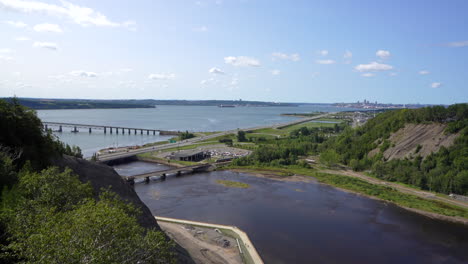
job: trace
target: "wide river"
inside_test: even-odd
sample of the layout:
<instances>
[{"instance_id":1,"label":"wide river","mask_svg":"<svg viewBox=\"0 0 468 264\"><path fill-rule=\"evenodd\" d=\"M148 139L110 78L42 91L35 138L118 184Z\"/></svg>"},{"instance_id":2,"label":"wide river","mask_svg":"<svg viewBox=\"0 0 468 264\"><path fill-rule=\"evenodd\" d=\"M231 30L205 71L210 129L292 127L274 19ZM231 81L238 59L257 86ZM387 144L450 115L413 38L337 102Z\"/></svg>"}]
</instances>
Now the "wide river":
<instances>
[{"instance_id":1,"label":"wide river","mask_svg":"<svg viewBox=\"0 0 468 264\"><path fill-rule=\"evenodd\" d=\"M312 182L284 182L226 171L221 171L178 177L169 177L165 182L137 183L135 189L140 197L155 215L210 222L237 226L247 232L266 263L468 263L468 227L427 218L383 202L344 192L332 187ZM329 112L345 110L328 106L318 105L299 107L248 107L224 108L200 106L159 106L155 109L47 110L38 111L39 117L44 121L106 125L186 131L217 131L286 122L295 118L280 116L281 113L322 111ZM169 137L148 135L106 134L97 131L72 133L68 127L61 133L55 133L62 141L80 146L86 157L103 147L132 145L164 140ZM114 167L122 175L131 175L167 168L160 164L137 162ZM227 188L216 183L216 179L226 179L248 183L251 187L247 189Z\"/></svg>"},{"instance_id":2,"label":"wide river","mask_svg":"<svg viewBox=\"0 0 468 264\"><path fill-rule=\"evenodd\" d=\"M67 110L38 110L38 115L43 121L113 126L181 131L193 131L197 132L210 131L221 131L239 128L246 128L287 122L296 119L295 117L281 116L282 113L308 113L317 111L326 112L342 111L351 109L338 108L328 105L308 105L297 107L246 107L224 108L213 106L167 106L163 105L156 108L132 109L89 109ZM81 148L85 157L89 157L95 152L102 148L135 145L141 145L147 143L168 140L169 136L132 134L115 134L104 134L102 130L95 130L90 135L86 128L77 133L71 133L72 128L64 128L62 133L55 133L62 141L72 145L76 145Z\"/></svg>"},{"instance_id":3,"label":"wide river","mask_svg":"<svg viewBox=\"0 0 468 264\"><path fill-rule=\"evenodd\" d=\"M314 182L288 182L256 177L251 175L226 171L216 171L176 177L170 175L165 182L152 181L148 184L136 183L135 190L154 215L237 226L247 232L265 263L416 263L468 263L468 227L431 219L400 208L391 204L342 191L332 187ZM135 162L114 166L118 173L127 176L151 171L162 170L167 166L151 163ZM250 188L245 189L225 187L216 183L217 179L239 181L249 184Z\"/></svg>"}]
</instances>

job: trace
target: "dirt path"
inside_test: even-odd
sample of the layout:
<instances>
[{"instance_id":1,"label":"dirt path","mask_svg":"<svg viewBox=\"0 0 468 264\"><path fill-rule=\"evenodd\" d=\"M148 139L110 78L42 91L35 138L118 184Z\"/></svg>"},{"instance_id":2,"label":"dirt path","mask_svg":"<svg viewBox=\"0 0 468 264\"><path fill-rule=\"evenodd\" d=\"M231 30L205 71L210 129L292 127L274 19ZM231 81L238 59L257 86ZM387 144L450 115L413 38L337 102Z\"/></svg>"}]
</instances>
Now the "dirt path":
<instances>
[{"instance_id":1,"label":"dirt path","mask_svg":"<svg viewBox=\"0 0 468 264\"><path fill-rule=\"evenodd\" d=\"M468 208L468 203L465 202L437 196L433 193L425 191L415 189L408 187L403 186L399 184L389 182L367 176L361 173L348 170L320 170L323 172L332 174L336 174L353 177L358 178L367 182L374 184L388 186L396 189L401 192L418 196L419 197L427 199L431 199L440 201L459 206L464 208Z\"/></svg>"}]
</instances>

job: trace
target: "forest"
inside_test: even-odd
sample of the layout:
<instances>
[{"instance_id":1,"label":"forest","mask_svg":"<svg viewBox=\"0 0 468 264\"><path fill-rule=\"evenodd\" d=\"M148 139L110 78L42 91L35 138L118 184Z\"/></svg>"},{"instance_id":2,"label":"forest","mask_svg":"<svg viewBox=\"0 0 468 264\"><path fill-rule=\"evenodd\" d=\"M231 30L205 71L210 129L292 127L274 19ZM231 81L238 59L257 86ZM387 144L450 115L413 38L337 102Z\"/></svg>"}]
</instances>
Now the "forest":
<instances>
[{"instance_id":1,"label":"forest","mask_svg":"<svg viewBox=\"0 0 468 264\"><path fill-rule=\"evenodd\" d=\"M84 183L70 170L61 171L52 165L51 160L66 155L81 157L81 152L79 148L66 145L56 139L50 132L43 129L41 122L34 111L21 106L17 100L8 101L0 100L0 186L2 191L0 199L0 263L164 263L174 263L173 243L169 242L160 230L146 230L137 223L137 216L142 212L132 204L127 203L109 189L95 193L89 182Z\"/></svg>"},{"instance_id":2,"label":"forest","mask_svg":"<svg viewBox=\"0 0 468 264\"><path fill-rule=\"evenodd\" d=\"M304 127L291 132L290 136L286 138L258 142L258 146L251 156L236 160L235 164L241 166L258 165L283 166L297 164L307 166L300 157L311 155L320 155L320 161L329 166L340 164L351 168L357 171L365 171L376 177L386 180L399 182L412 185L425 190L429 190L448 194L452 193L468 195L468 104L456 104L447 107L441 106L435 106L416 109L406 109L387 111L379 114L364 125L357 128L338 126L333 129L317 128L309 129ZM391 134L402 128L408 123L425 124L432 122L446 124L446 133L459 133L453 145L447 148L441 147L439 151L431 154L424 158L418 155L411 159L405 159L386 161L383 156L383 152L390 146L389 138ZM369 152L378 147L381 152L372 157L367 156Z\"/></svg>"}]
</instances>

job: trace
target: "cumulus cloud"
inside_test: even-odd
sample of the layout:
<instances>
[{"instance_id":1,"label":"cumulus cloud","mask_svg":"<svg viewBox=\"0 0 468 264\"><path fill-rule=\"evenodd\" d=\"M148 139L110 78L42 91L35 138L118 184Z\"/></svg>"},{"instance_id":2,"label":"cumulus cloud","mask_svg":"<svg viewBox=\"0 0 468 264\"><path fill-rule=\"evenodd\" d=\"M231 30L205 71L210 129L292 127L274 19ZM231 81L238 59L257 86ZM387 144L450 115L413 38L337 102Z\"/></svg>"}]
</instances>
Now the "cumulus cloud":
<instances>
[{"instance_id":1,"label":"cumulus cloud","mask_svg":"<svg viewBox=\"0 0 468 264\"><path fill-rule=\"evenodd\" d=\"M438 88L442 86L442 83L438 82L434 82L432 83L431 84L431 88Z\"/></svg>"},{"instance_id":2,"label":"cumulus cloud","mask_svg":"<svg viewBox=\"0 0 468 264\"><path fill-rule=\"evenodd\" d=\"M329 60L316 60L316 63L319 64L324 64L326 65L335 64L335 61L333 60L327 59Z\"/></svg>"},{"instance_id":3,"label":"cumulus cloud","mask_svg":"<svg viewBox=\"0 0 468 264\"><path fill-rule=\"evenodd\" d=\"M33 29L37 32L48 32L57 33L61 33L63 32L60 26L56 24L42 23L44 24L38 24L33 27Z\"/></svg>"},{"instance_id":4,"label":"cumulus cloud","mask_svg":"<svg viewBox=\"0 0 468 264\"><path fill-rule=\"evenodd\" d=\"M388 59L391 55L389 51L383 50L379 50L376 52L376 56L382 59Z\"/></svg>"},{"instance_id":5,"label":"cumulus cloud","mask_svg":"<svg viewBox=\"0 0 468 264\"><path fill-rule=\"evenodd\" d=\"M372 62L368 64L360 64L355 67L355 71L356 70L360 72L383 71L386 71L394 69L393 68L393 66L387 64L383 64L376 62Z\"/></svg>"},{"instance_id":6,"label":"cumulus cloud","mask_svg":"<svg viewBox=\"0 0 468 264\"><path fill-rule=\"evenodd\" d=\"M464 47L468 46L468 40L464 41L452 42L445 44L445 45L449 47Z\"/></svg>"},{"instance_id":7,"label":"cumulus cloud","mask_svg":"<svg viewBox=\"0 0 468 264\"><path fill-rule=\"evenodd\" d=\"M97 74L93 72L89 72L81 70L74 70L76 71L71 71L69 74L76 77L95 77L99 76Z\"/></svg>"},{"instance_id":8,"label":"cumulus cloud","mask_svg":"<svg viewBox=\"0 0 468 264\"><path fill-rule=\"evenodd\" d=\"M61 5L58 5L37 1L9 0L0 0L0 8L27 14L39 13L59 17L63 17L67 18L73 22L82 26L102 26L117 27L121 26L126 27L126 22L120 23L111 21L103 14L90 8L76 5L66 1L61 1Z\"/></svg>"},{"instance_id":9,"label":"cumulus cloud","mask_svg":"<svg viewBox=\"0 0 468 264\"><path fill-rule=\"evenodd\" d=\"M37 47L42 48L53 50L58 50L58 47L56 43L48 42L34 42L33 47Z\"/></svg>"},{"instance_id":10,"label":"cumulus cloud","mask_svg":"<svg viewBox=\"0 0 468 264\"><path fill-rule=\"evenodd\" d=\"M240 56L236 57L232 56L227 56L229 57L225 57L224 60L226 64L230 64L234 66L247 66L256 67L260 66L260 62L257 59L245 56Z\"/></svg>"},{"instance_id":11,"label":"cumulus cloud","mask_svg":"<svg viewBox=\"0 0 468 264\"><path fill-rule=\"evenodd\" d=\"M367 72L369 73L365 73L361 74L361 76L366 77L372 77L376 75L373 73Z\"/></svg>"},{"instance_id":12,"label":"cumulus cloud","mask_svg":"<svg viewBox=\"0 0 468 264\"><path fill-rule=\"evenodd\" d=\"M273 75L278 75L282 72L280 70L274 69L276 70L272 70L271 73Z\"/></svg>"},{"instance_id":13,"label":"cumulus cloud","mask_svg":"<svg viewBox=\"0 0 468 264\"><path fill-rule=\"evenodd\" d=\"M298 55L297 53L291 54L287 54L279 52L274 52L273 54L272 52L273 59L280 59L284 60L299 61L300 59L299 53Z\"/></svg>"},{"instance_id":14,"label":"cumulus cloud","mask_svg":"<svg viewBox=\"0 0 468 264\"><path fill-rule=\"evenodd\" d=\"M327 51L329 50L320 50L318 53L322 56L327 56L329 52Z\"/></svg>"},{"instance_id":15,"label":"cumulus cloud","mask_svg":"<svg viewBox=\"0 0 468 264\"><path fill-rule=\"evenodd\" d=\"M210 70L209 68L209 73L214 74L224 74L225 72L218 68L214 67L213 66Z\"/></svg>"},{"instance_id":16,"label":"cumulus cloud","mask_svg":"<svg viewBox=\"0 0 468 264\"><path fill-rule=\"evenodd\" d=\"M430 72L426 70L422 70L418 72L420 75L426 75L430 74Z\"/></svg>"},{"instance_id":17,"label":"cumulus cloud","mask_svg":"<svg viewBox=\"0 0 468 264\"><path fill-rule=\"evenodd\" d=\"M27 27L27 24L23 23L25 22L19 21L5 21L3 22L11 26L18 28L23 28ZM1 1L0 3L1 5Z\"/></svg>"},{"instance_id":18,"label":"cumulus cloud","mask_svg":"<svg viewBox=\"0 0 468 264\"><path fill-rule=\"evenodd\" d=\"M148 77L148 79L153 80L174 80L175 78L175 74L173 73L168 74L164 73L153 73L155 74L150 74Z\"/></svg>"}]
</instances>

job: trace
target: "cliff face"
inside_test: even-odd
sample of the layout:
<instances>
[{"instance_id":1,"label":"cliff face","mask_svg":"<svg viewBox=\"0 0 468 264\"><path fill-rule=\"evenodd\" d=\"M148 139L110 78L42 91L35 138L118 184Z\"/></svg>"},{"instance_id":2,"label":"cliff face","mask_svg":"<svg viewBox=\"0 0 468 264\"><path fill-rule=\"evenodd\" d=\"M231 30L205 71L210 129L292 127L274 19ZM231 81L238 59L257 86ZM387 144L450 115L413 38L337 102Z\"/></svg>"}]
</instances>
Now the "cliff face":
<instances>
[{"instance_id":1,"label":"cliff face","mask_svg":"<svg viewBox=\"0 0 468 264\"><path fill-rule=\"evenodd\" d=\"M142 202L132 187L120 176L117 173L113 168L103 164L100 164L68 156L64 156L63 158L53 161L54 165L62 169L69 168L76 174L77 174L82 182L90 182L96 194L99 193L103 187L105 189L111 188L109 189L119 195L122 199L132 203L141 210L142 214L138 217L138 221L141 226L147 228L153 228L162 231L148 207ZM194 263L187 251L178 245L175 248L177 256L177 263Z\"/></svg>"}]
</instances>

